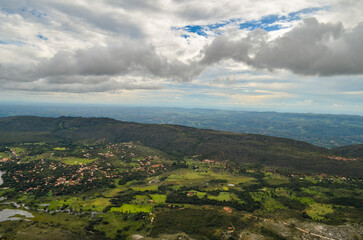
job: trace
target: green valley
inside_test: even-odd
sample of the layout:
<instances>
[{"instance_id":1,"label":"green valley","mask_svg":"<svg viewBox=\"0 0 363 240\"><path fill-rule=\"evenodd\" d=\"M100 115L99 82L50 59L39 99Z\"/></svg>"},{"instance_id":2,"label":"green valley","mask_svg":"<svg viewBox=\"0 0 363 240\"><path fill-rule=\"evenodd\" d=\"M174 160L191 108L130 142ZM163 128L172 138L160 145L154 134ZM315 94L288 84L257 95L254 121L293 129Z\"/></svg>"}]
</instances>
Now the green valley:
<instances>
[{"instance_id":1,"label":"green valley","mask_svg":"<svg viewBox=\"0 0 363 240\"><path fill-rule=\"evenodd\" d=\"M1 142L0 161L3 183L0 187L0 211L19 210L28 212L33 216L14 215L13 221L5 220L0 222L0 234L2 239L320 239L361 239L363 232L363 194L362 155L353 155L322 148L293 140L255 135L218 132L171 125L147 125L121 122L110 119L90 118L50 118L16 117L0 119Z\"/></svg>"}]
</instances>

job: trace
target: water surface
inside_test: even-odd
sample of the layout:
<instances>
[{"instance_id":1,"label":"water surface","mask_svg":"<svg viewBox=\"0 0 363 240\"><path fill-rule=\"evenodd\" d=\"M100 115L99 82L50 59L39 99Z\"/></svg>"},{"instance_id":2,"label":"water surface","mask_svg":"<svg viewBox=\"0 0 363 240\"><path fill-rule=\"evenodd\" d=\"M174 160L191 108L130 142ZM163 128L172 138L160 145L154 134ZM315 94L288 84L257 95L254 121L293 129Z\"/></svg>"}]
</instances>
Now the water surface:
<instances>
[{"instance_id":1,"label":"water surface","mask_svg":"<svg viewBox=\"0 0 363 240\"><path fill-rule=\"evenodd\" d=\"M5 209L1 211L0 212L0 222L6 221L23 220L29 221L29 220L25 218L33 218L34 216L30 213L26 211L14 209ZM26 217L24 218L20 217L16 217L19 215L22 216Z\"/></svg>"},{"instance_id":2,"label":"water surface","mask_svg":"<svg viewBox=\"0 0 363 240\"><path fill-rule=\"evenodd\" d=\"M3 183L2 175L6 172L0 171L0 172L0 185L4 184Z\"/></svg>"}]
</instances>

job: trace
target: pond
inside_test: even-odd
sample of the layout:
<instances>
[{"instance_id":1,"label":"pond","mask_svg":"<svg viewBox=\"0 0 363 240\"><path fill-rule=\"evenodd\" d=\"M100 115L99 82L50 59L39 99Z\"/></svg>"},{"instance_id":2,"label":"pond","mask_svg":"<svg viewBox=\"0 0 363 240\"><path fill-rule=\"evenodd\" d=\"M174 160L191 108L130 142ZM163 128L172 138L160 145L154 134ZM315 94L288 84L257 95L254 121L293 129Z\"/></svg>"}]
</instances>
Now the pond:
<instances>
[{"instance_id":1,"label":"pond","mask_svg":"<svg viewBox=\"0 0 363 240\"><path fill-rule=\"evenodd\" d=\"M0 172L0 185L4 184L3 183L2 175L6 172L0 171Z\"/></svg>"},{"instance_id":2,"label":"pond","mask_svg":"<svg viewBox=\"0 0 363 240\"><path fill-rule=\"evenodd\" d=\"M30 213L26 211L14 209L2 209L4 210L0 211L0 222L6 221L23 220L29 221L30 220L26 218L33 218L34 216ZM17 217L20 216L24 216L24 218L22 217Z\"/></svg>"},{"instance_id":3,"label":"pond","mask_svg":"<svg viewBox=\"0 0 363 240\"><path fill-rule=\"evenodd\" d=\"M1 171L0 172L0 187L3 183L2 175L6 172ZM4 200L7 198L1 197L0 196L0 201Z\"/></svg>"}]
</instances>

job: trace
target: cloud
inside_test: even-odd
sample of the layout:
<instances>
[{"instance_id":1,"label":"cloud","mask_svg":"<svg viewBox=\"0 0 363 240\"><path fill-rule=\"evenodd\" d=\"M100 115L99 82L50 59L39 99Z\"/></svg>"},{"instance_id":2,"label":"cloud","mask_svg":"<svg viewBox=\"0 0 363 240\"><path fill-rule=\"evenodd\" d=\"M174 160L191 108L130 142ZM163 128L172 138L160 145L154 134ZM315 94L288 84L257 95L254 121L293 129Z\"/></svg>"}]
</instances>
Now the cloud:
<instances>
[{"instance_id":1,"label":"cloud","mask_svg":"<svg viewBox=\"0 0 363 240\"><path fill-rule=\"evenodd\" d=\"M34 74L38 77L65 75L80 75L89 76L108 75L112 76L117 75L124 75L136 73L141 75L175 79L177 80L188 81L199 73L196 65L191 62L188 64L175 60L170 61L165 57L157 53L152 45L139 41L127 39L116 42L110 43L106 46L98 46L87 49L79 50L73 53L63 51L58 53L50 59L47 59L37 64Z\"/></svg>"},{"instance_id":2,"label":"cloud","mask_svg":"<svg viewBox=\"0 0 363 240\"><path fill-rule=\"evenodd\" d=\"M114 77L127 76L140 76L150 79L158 79L171 80L179 82L187 82L198 76L205 68L229 59L260 69L285 69L301 75L314 75L325 76L355 74L363 74L363 50L361 46L363 39L363 22L352 29L345 29L341 23L321 23L310 17L278 38L271 39L265 30L257 29L249 33L247 37L236 40L230 40L228 36L221 36L216 38L202 50L199 56L200 60L193 59L183 62L177 59L169 59L156 51L154 46L144 41L126 38L121 38L117 41L110 41L104 46L99 45L88 48L71 51L60 51L50 58L41 60L35 64L25 66L18 66L0 65L0 79L17 82L35 82L43 79L48 84L67 84L67 91L70 83L87 85L88 84L100 84L99 89L110 90L103 83ZM134 88L123 84L112 84L116 88ZM90 89L94 89L85 86L85 90Z\"/></svg>"},{"instance_id":3,"label":"cloud","mask_svg":"<svg viewBox=\"0 0 363 240\"><path fill-rule=\"evenodd\" d=\"M298 5L295 1L276 0L267 2L268 1L244 0L242 4L240 0L172 0L169 9L174 10L174 14L190 22L195 22L198 24L209 23L215 20L227 20L231 18L242 18L246 21L260 18L261 16L274 15L276 14L281 15L286 15L289 13L298 11L302 9L314 7L321 7L328 2L324 1L299 1ZM333 4L334 1L330 0L328 4Z\"/></svg>"},{"instance_id":4,"label":"cloud","mask_svg":"<svg viewBox=\"0 0 363 240\"><path fill-rule=\"evenodd\" d=\"M53 92L83 93L96 92L117 92L120 90L159 90L163 88L163 87L157 84L142 81L138 81L138 79L117 79L105 77L96 76L92 77L76 76L59 76L55 77L49 77L41 79L36 80L31 82L11 82L4 80L0 80L0 85L1 83L3 89L10 90L24 91Z\"/></svg>"},{"instance_id":5,"label":"cloud","mask_svg":"<svg viewBox=\"0 0 363 240\"><path fill-rule=\"evenodd\" d=\"M244 21L242 18L230 19L218 22L212 24L200 25L189 25L182 27L172 27L172 30L179 31L181 36L185 38L189 38L191 33L195 33L201 36L207 37L211 36L207 33L212 33L212 35L220 34L223 29L229 27L239 29L255 30L256 29L263 29L267 31L274 31L286 28L285 24L293 21L300 20L304 14L311 14L318 11L322 10L324 8L308 8L293 12L286 15L280 15L276 14L264 16L257 20Z\"/></svg>"},{"instance_id":6,"label":"cloud","mask_svg":"<svg viewBox=\"0 0 363 240\"><path fill-rule=\"evenodd\" d=\"M330 24L331 19L316 20L308 19L290 30L290 27L298 23L299 18L311 14L319 18L328 11L324 7L329 1L304 1L299 4L280 0L269 3L249 0L242 5L237 0L229 1L218 0L202 1L193 0L185 1L148 1L138 0L132 1L122 0L88 1L84 0L72 1L20 0L4 2L0 14L3 23L0 27L0 52L3 57L0 63L0 73L1 89L19 89L35 91L64 91L68 92L109 91L116 89L158 89L169 84L182 89L181 82L188 82L192 85L202 79L212 83L213 79L220 78L219 85L226 79L230 85L239 85L241 80L224 78L231 72L239 72L243 70L266 69L270 70L285 69L301 75L326 75L362 74L362 26L344 28L342 24ZM183 34L183 26L201 26L209 37L202 37L192 31L188 39L181 38L178 32L172 30L173 26L180 27ZM268 27L272 24L280 24L285 21L289 22L283 28L270 34L263 30L254 28ZM252 28L242 29L241 23L253 24ZM215 69L224 69L221 73ZM258 80L252 79L251 84Z\"/></svg>"},{"instance_id":7,"label":"cloud","mask_svg":"<svg viewBox=\"0 0 363 240\"><path fill-rule=\"evenodd\" d=\"M127 0L106 0L106 2L115 6L120 7L129 11L142 11L144 12L149 10L150 11L160 11L160 1L156 0L135 0L131 1Z\"/></svg>"},{"instance_id":8,"label":"cloud","mask_svg":"<svg viewBox=\"0 0 363 240\"><path fill-rule=\"evenodd\" d=\"M90 28L97 28L101 30L116 33L135 38L143 38L144 34L138 23L133 21L126 13L116 12L111 9L105 8L100 8L104 11L94 8L98 6L87 5L83 5L71 3L59 3L51 3L52 8L72 18L77 21L81 21L81 24L88 26Z\"/></svg>"},{"instance_id":9,"label":"cloud","mask_svg":"<svg viewBox=\"0 0 363 240\"><path fill-rule=\"evenodd\" d=\"M255 68L272 70L277 69L285 69L297 74L327 76L338 75L363 74L363 49L361 45L363 41L363 22L352 29L345 29L341 23L334 24L330 23L320 23L314 18L303 19L301 24L293 28L281 36L274 39L270 40L267 32L259 29L251 32L247 37L236 40L229 40L228 37L221 36L213 40L211 44L204 48L201 63L207 65L214 64L226 59L231 59L238 62L242 62Z\"/></svg>"},{"instance_id":10,"label":"cloud","mask_svg":"<svg viewBox=\"0 0 363 240\"><path fill-rule=\"evenodd\" d=\"M24 82L19 89L34 90L45 90L41 85L47 86L50 91L57 90L72 91L70 92L79 91L77 85L84 85L83 91L107 91L115 89L159 89L147 82L142 85L136 85L131 82L127 84L109 80L114 77L127 76L139 76L150 79L159 78L180 81L189 81L200 73L202 69L196 62L191 61L186 63L176 60L170 60L155 51L153 46L140 40L123 39L116 42L112 42L105 46L97 46L86 49L81 49L74 52L64 51L59 52L49 59L44 59L37 63L26 67L17 66L0 65L0 80L11 82ZM8 89L15 89L14 84L10 84ZM51 84L57 84L57 87L49 87ZM61 88L60 84L67 84ZM29 83L34 83L31 88ZM72 84L76 90L72 90ZM87 84L91 86L87 88Z\"/></svg>"}]
</instances>

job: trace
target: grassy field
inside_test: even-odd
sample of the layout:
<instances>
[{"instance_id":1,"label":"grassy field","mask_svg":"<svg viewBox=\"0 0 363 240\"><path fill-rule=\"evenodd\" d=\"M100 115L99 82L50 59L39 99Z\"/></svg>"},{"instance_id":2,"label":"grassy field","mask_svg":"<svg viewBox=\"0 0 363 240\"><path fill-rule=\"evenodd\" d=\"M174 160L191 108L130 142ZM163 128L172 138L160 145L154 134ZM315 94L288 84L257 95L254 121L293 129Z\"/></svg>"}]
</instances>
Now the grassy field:
<instances>
[{"instance_id":1,"label":"grassy field","mask_svg":"<svg viewBox=\"0 0 363 240\"><path fill-rule=\"evenodd\" d=\"M59 151L64 151L67 149L64 147L55 147L54 150Z\"/></svg>"},{"instance_id":2,"label":"grassy field","mask_svg":"<svg viewBox=\"0 0 363 240\"><path fill-rule=\"evenodd\" d=\"M167 178L165 182L174 184L193 185L199 185L203 184L203 185L207 186L211 180L215 180L217 179L227 181L222 185L232 184L234 185L243 184L255 181L256 179L252 177L242 176L240 175L222 174L210 171L204 172L200 172L189 169L179 169L172 172ZM215 184L214 187L218 187L223 184Z\"/></svg>"},{"instance_id":3,"label":"grassy field","mask_svg":"<svg viewBox=\"0 0 363 240\"><path fill-rule=\"evenodd\" d=\"M110 210L110 212L130 213L140 213L138 212L151 213L152 211L152 207L150 206L137 205L131 204L125 204L120 207L112 207Z\"/></svg>"},{"instance_id":4,"label":"grassy field","mask_svg":"<svg viewBox=\"0 0 363 240\"><path fill-rule=\"evenodd\" d=\"M98 219L102 220L95 227L96 230L100 231L105 233L105 236L111 239L116 239L117 235L121 233L126 235L139 234L144 234L145 225L149 225L143 221L134 220L125 218L125 215L123 215L118 212L110 212L106 214L100 214L97 219Z\"/></svg>"},{"instance_id":5,"label":"grassy field","mask_svg":"<svg viewBox=\"0 0 363 240\"><path fill-rule=\"evenodd\" d=\"M264 210L269 211L267 212L272 212L279 209L286 209L288 208L284 206L284 205L272 198L268 198L263 201L263 206Z\"/></svg>"},{"instance_id":6,"label":"grassy field","mask_svg":"<svg viewBox=\"0 0 363 240\"><path fill-rule=\"evenodd\" d=\"M93 162L97 160L96 158L92 159L84 158L68 157L64 157L66 158L57 158L57 160L65 164L70 165L77 165L81 164L86 165Z\"/></svg>"},{"instance_id":7,"label":"grassy field","mask_svg":"<svg viewBox=\"0 0 363 240\"><path fill-rule=\"evenodd\" d=\"M310 205L309 206L306 211L306 212L313 220L317 221L321 221L325 219L324 216L326 215L334 212L332 205L326 204L315 203Z\"/></svg>"},{"instance_id":8,"label":"grassy field","mask_svg":"<svg viewBox=\"0 0 363 240\"><path fill-rule=\"evenodd\" d=\"M65 196L66 197L58 198L60 199L49 201L51 202L44 201L43 204L50 204L50 205L46 207L51 211L53 211L58 210L63 208L70 209L70 208L78 212L83 211L101 211L110 204L109 199L100 197L100 198L75 197L71 197Z\"/></svg>"},{"instance_id":9,"label":"grassy field","mask_svg":"<svg viewBox=\"0 0 363 240\"><path fill-rule=\"evenodd\" d=\"M289 183L289 181L288 177L282 176L279 174L269 173L265 173L265 177L263 179L268 183L271 185L277 185Z\"/></svg>"},{"instance_id":10,"label":"grassy field","mask_svg":"<svg viewBox=\"0 0 363 240\"><path fill-rule=\"evenodd\" d=\"M166 195L156 194L152 194L150 195L152 199L155 203L159 203L160 204L165 203L167 197Z\"/></svg>"},{"instance_id":11,"label":"grassy field","mask_svg":"<svg viewBox=\"0 0 363 240\"><path fill-rule=\"evenodd\" d=\"M233 195L227 192L220 192L218 196L214 196L208 195L208 198L220 201L230 201L232 199L231 195Z\"/></svg>"},{"instance_id":12,"label":"grassy field","mask_svg":"<svg viewBox=\"0 0 363 240\"><path fill-rule=\"evenodd\" d=\"M157 185L151 185L149 186L139 186L133 187L131 188L135 191L145 192L146 191L155 191L159 188L158 187Z\"/></svg>"}]
</instances>

